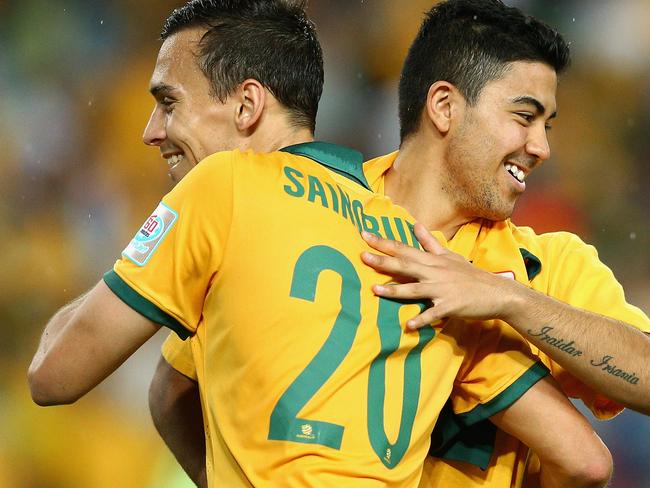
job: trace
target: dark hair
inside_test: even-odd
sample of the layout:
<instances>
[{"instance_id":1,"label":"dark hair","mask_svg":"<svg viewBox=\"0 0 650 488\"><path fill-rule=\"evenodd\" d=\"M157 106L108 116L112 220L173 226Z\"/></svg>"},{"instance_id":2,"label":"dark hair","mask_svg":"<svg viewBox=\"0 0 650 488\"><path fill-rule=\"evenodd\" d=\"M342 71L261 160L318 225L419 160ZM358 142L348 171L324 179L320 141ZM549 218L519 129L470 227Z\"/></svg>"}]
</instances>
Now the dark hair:
<instances>
[{"instance_id":1,"label":"dark hair","mask_svg":"<svg viewBox=\"0 0 650 488\"><path fill-rule=\"evenodd\" d=\"M399 101L400 135L402 141L418 130L429 87L437 81L444 80L456 86L471 106L476 103L483 88L487 83L502 76L511 62L520 61L536 61L546 63L559 74L567 67L570 57L568 46L560 34L535 18L525 15L518 9L506 6L499 0L448 0L435 5L427 14L415 40L411 46L402 70L399 86Z\"/></svg>"},{"instance_id":2,"label":"dark hair","mask_svg":"<svg viewBox=\"0 0 650 488\"><path fill-rule=\"evenodd\" d=\"M289 110L293 123L300 127L309 127L313 133L324 80L322 50L316 35L314 24L309 20L305 12L305 0L191 0L185 5L173 11L164 24L161 35L162 40L183 29L202 26L207 29L200 42L197 58L202 71L211 83L212 94L223 102L245 79L252 78L261 83Z\"/></svg>"}]
</instances>

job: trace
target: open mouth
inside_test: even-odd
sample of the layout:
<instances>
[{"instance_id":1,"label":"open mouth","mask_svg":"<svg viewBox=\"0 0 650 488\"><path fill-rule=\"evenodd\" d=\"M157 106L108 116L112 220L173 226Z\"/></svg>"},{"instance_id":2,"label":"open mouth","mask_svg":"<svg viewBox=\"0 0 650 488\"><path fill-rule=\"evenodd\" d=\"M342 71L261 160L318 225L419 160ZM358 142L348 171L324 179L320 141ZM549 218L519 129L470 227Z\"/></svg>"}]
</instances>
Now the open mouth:
<instances>
[{"instance_id":1,"label":"open mouth","mask_svg":"<svg viewBox=\"0 0 650 488\"><path fill-rule=\"evenodd\" d=\"M518 167L517 166L510 163L506 163L505 168L518 182L523 183L526 177L526 173Z\"/></svg>"},{"instance_id":2,"label":"open mouth","mask_svg":"<svg viewBox=\"0 0 650 488\"><path fill-rule=\"evenodd\" d=\"M182 154L175 154L177 155L173 155L168 158L167 159L167 163L170 169L174 169L176 167L184 160L185 156Z\"/></svg>"}]
</instances>

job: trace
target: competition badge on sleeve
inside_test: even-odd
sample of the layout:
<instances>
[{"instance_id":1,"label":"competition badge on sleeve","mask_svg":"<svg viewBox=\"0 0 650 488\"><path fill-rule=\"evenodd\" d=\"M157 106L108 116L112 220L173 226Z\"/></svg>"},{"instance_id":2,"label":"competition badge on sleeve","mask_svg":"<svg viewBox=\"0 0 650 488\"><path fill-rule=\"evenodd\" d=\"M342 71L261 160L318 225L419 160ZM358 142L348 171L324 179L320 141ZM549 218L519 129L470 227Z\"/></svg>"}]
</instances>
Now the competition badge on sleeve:
<instances>
[{"instance_id":1,"label":"competition badge on sleeve","mask_svg":"<svg viewBox=\"0 0 650 488\"><path fill-rule=\"evenodd\" d=\"M138 231L122 254L139 266L144 266L152 256L154 252L173 225L177 218L178 214L173 210L161 202L155 210Z\"/></svg>"}]
</instances>

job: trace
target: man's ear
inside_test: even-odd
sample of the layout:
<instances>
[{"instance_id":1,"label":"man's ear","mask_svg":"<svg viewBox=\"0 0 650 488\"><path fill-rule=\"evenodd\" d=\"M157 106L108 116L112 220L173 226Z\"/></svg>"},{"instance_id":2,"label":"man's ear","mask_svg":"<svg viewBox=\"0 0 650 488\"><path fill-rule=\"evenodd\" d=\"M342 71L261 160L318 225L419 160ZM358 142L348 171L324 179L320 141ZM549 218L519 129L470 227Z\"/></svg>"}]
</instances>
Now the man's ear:
<instances>
[{"instance_id":1,"label":"man's ear","mask_svg":"<svg viewBox=\"0 0 650 488\"><path fill-rule=\"evenodd\" d=\"M252 79L247 79L242 82L237 91L239 102L236 108L235 123L238 130L243 132L248 131L258 122L263 112L266 102L267 92L262 84L258 80Z\"/></svg>"},{"instance_id":2,"label":"man's ear","mask_svg":"<svg viewBox=\"0 0 650 488\"><path fill-rule=\"evenodd\" d=\"M463 98L453 84L445 81L438 81L431 85L427 94L425 115L441 134L446 134L450 129L453 119L458 113L458 109L457 105L460 101Z\"/></svg>"}]
</instances>

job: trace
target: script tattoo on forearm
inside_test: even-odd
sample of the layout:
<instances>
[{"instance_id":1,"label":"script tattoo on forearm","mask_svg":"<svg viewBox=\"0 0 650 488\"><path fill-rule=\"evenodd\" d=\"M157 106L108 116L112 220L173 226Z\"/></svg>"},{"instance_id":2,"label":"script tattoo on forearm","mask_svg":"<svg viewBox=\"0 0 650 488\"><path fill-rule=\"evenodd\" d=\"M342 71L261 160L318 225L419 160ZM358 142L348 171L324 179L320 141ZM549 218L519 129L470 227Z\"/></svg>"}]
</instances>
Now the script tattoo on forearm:
<instances>
[{"instance_id":1,"label":"script tattoo on forearm","mask_svg":"<svg viewBox=\"0 0 650 488\"><path fill-rule=\"evenodd\" d=\"M554 328L550 326L542 327L541 332L535 332L530 329L528 330L528 334L534 337L539 337L540 340L574 357L582 356L583 352L576 347L577 345L572 341L567 342L557 337L550 335L550 333Z\"/></svg>"},{"instance_id":2,"label":"script tattoo on forearm","mask_svg":"<svg viewBox=\"0 0 650 488\"><path fill-rule=\"evenodd\" d=\"M615 358L609 355L605 355L601 360L597 361L591 360L590 363L595 367L600 368L607 373L616 377L618 377L627 382L633 385L638 384L639 378L632 372L628 372L623 370L619 368L614 364L609 363Z\"/></svg>"},{"instance_id":3,"label":"script tattoo on forearm","mask_svg":"<svg viewBox=\"0 0 650 488\"><path fill-rule=\"evenodd\" d=\"M527 331L530 336L539 338L539 340L552 346L574 357L582 356L583 352L577 348L577 345L572 341L567 342L560 338L550 334L554 328L550 326L544 326L538 333L530 329ZM590 364L613 376L617 377L633 385L638 384L639 379L634 372L629 372L621 369L611 362L615 357L610 355L605 355L599 360L590 360Z\"/></svg>"}]
</instances>

